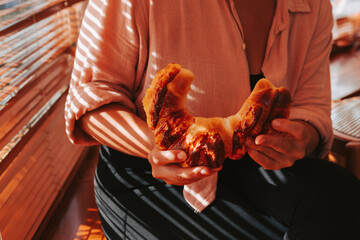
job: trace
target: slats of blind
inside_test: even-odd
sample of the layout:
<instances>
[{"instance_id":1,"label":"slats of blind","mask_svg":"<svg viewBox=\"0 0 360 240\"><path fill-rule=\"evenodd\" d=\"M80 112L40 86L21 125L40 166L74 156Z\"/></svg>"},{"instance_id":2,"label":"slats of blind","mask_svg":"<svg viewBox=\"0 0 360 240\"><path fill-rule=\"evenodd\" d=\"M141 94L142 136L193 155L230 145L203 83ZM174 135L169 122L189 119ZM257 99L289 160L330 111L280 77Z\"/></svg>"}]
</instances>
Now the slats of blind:
<instances>
[{"instance_id":1,"label":"slats of blind","mask_svg":"<svg viewBox=\"0 0 360 240\"><path fill-rule=\"evenodd\" d=\"M74 167L76 163L75 159L79 158L82 152L79 150L80 146L72 146L67 140L65 134L62 130L64 126L63 117L63 112L61 108L56 108L48 117L45 121L32 137L32 141L26 144L13 162L4 173L0 180L0 224L3 237L7 239L30 239L43 219L64 183L65 178ZM65 96L56 104L64 105ZM54 151L54 147L59 148Z\"/></svg>"},{"instance_id":2,"label":"slats of blind","mask_svg":"<svg viewBox=\"0 0 360 240\"><path fill-rule=\"evenodd\" d=\"M51 87L59 89L69 81L69 77L65 77L71 70L72 59L68 59L70 55L60 55L75 42L78 33L79 25L78 12L83 9L80 4L73 7L65 9L32 25L31 27L23 29L12 34L0 37L0 162L4 159L13 146L18 140L11 141L19 132L25 126L31 126L30 120L33 116L51 97L56 92L50 91Z\"/></svg>"},{"instance_id":3,"label":"slats of blind","mask_svg":"<svg viewBox=\"0 0 360 240\"><path fill-rule=\"evenodd\" d=\"M66 9L33 25L31 28L27 28L15 34L10 38L4 37L0 38L0 73L1 77L0 82L0 108L4 107L9 100L16 95L16 93L38 75L42 73L37 72L37 70L42 65L58 55L67 47L71 45L73 38L68 37L75 34L71 33L71 29L67 23L70 17L69 11Z\"/></svg>"},{"instance_id":4,"label":"slats of blind","mask_svg":"<svg viewBox=\"0 0 360 240\"><path fill-rule=\"evenodd\" d=\"M80 23L87 1L72 5L80 0L0 0L0 231L4 239L31 239L42 222L80 158L85 152L84 147L72 145L68 140L65 133L64 112L64 104L72 69L73 61L72 55L79 30ZM64 3L68 3L70 7L64 8Z\"/></svg>"},{"instance_id":5,"label":"slats of blind","mask_svg":"<svg viewBox=\"0 0 360 240\"><path fill-rule=\"evenodd\" d=\"M45 9L49 9L50 7L62 2L64 0L5 0L0 2L0 31L11 26L27 18L32 16L37 13L41 12Z\"/></svg>"},{"instance_id":6,"label":"slats of blind","mask_svg":"<svg viewBox=\"0 0 360 240\"><path fill-rule=\"evenodd\" d=\"M2 125L0 132L0 157L0 161L5 158L7 154L21 139L28 131L32 127L37 123L38 119L42 117L48 106L50 107L57 98L57 95L62 94L66 91L63 86L66 86L70 76L71 68L71 57L67 55L61 55L51 63L52 66L48 69L48 73L43 75L29 87L32 91L24 91L20 93L16 102L0 113L0 117Z\"/></svg>"}]
</instances>

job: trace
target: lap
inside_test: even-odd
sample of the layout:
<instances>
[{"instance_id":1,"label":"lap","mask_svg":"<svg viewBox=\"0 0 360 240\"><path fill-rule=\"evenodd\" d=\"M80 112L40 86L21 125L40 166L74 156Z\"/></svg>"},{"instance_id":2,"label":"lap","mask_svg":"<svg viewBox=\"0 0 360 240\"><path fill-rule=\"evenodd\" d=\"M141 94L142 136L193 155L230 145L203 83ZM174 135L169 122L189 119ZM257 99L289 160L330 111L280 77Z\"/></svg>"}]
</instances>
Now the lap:
<instances>
[{"instance_id":1,"label":"lap","mask_svg":"<svg viewBox=\"0 0 360 240\"><path fill-rule=\"evenodd\" d=\"M295 235L300 239L314 239L318 238L335 239L346 239L346 233L353 234L360 234L350 231L358 231L359 223L360 182L356 177L347 170L333 163L318 159L307 158L297 161L292 167L274 171L265 170L248 158L240 162L230 161L225 162L224 168L219 177L221 184L228 186L234 193L250 202L255 206L270 215L289 228L288 235Z\"/></svg>"},{"instance_id":2,"label":"lap","mask_svg":"<svg viewBox=\"0 0 360 240\"><path fill-rule=\"evenodd\" d=\"M266 171L248 158L238 161L226 160L223 169L220 173L216 200L209 207L199 214L194 213L192 208L184 200L182 194L182 187L167 185L163 182L152 177L151 170L146 160L140 160L135 167L127 168L120 162L120 166L114 166L103 161L101 155L95 180L95 190L97 202L104 230L110 239L170 239L227 239L282 239L286 231L285 239L295 236L301 239L314 239L328 235L331 237L345 229L350 232L351 223L357 225L359 194L359 182L354 176L344 169L336 165L317 159L306 159L297 161L293 167L275 171Z\"/></svg>"},{"instance_id":3,"label":"lap","mask_svg":"<svg viewBox=\"0 0 360 240\"><path fill-rule=\"evenodd\" d=\"M129 190L117 195L110 194L101 186L99 181L95 179L95 191L97 202L101 216L104 229L109 239L265 239L281 239L287 229L277 221L226 189L222 189L218 192L217 197L213 204L201 213L194 213L193 209L186 203L182 195L182 188L177 186L162 184Z\"/></svg>"}]
</instances>

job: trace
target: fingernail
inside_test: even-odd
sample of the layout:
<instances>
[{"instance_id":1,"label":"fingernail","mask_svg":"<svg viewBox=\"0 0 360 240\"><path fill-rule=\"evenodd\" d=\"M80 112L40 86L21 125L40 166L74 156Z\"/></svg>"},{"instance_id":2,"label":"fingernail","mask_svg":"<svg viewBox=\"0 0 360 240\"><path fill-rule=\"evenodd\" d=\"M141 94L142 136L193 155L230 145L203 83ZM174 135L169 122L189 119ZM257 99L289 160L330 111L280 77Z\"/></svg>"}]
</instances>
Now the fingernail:
<instances>
[{"instance_id":1,"label":"fingernail","mask_svg":"<svg viewBox=\"0 0 360 240\"><path fill-rule=\"evenodd\" d=\"M172 152L168 151L162 151L161 153L165 158L170 159L174 159L174 154Z\"/></svg>"},{"instance_id":2,"label":"fingernail","mask_svg":"<svg viewBox=\"0 0 360 240\"><path fill-rule=\"evenodd\" d=\"M264 144L266 140L263 138L256 138L255 141L256 146L257 145L262 144Z\"/></svg>"},{"instance_id":3,"label":"fingernail","mask_svg":"<svg viewBox=\"0 0 360 240\"><path fill-rule=\"evenodd\" d=\"M201 174L206 175L208 174L208 171L206 169L202 169L200 172Z\"/></svg>"},{"instance_id":4,"label":"fingernail","mask_svg":"<svg viewBox=\"0 0 360 240\"><path fill-rule=\"evenodd\" d=\"M275 128L280 127L281 123L279 120L273 120L272 122L272 126Z\"/></svg>"},{"instance_id":5,"label":"fingernail","mask_svg":"<svg viewBox=\"0 0 360 240\"><path fill-rule=\"evenodd\" d=\"M185 152L181 152L177 154L178 159L181 160L186 160L187 158L187 156Z\"/></svg>"}]
</instances>

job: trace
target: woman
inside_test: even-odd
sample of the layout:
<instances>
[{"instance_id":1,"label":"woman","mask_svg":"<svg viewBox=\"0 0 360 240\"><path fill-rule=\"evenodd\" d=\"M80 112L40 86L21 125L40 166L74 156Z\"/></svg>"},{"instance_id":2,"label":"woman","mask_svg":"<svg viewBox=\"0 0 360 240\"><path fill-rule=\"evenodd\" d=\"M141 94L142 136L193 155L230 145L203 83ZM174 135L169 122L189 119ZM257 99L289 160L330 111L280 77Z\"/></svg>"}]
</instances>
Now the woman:
<instances>
[{"instance_id":1,"label":"woman","mask_svg":"<svg viewBox=\"0 0 360 240\"><path fill-rule=\"evenodd\" d=\"M95 194L105 234L110 239L345 239L356 239L359 213L359 181L342 167L317 159L325 155L331 146L332 132L330 114L329 55L331 48L332 15L330 1L290 0L195 0L156 0L142 1L90 0L81 29L71 83L66 105L67 134L73 143L89 145L101 144L99 160L95 178ZM156 72L171 62L175 62L194 72L195 78L187 100L187 109L193 116L212 117L226 117L238 111L258 79L265 76L276 86L284 86L290 90L292 97L290 120L275 119L271 125L282 134L262 135L247 139L246 144L248 155L238 161L226 159L221 171L204 167L182 168L177 164L188 157L181 150L161 151L154 145L154 136L145 123L142 99Z\"/></svg>"}]
</instances>

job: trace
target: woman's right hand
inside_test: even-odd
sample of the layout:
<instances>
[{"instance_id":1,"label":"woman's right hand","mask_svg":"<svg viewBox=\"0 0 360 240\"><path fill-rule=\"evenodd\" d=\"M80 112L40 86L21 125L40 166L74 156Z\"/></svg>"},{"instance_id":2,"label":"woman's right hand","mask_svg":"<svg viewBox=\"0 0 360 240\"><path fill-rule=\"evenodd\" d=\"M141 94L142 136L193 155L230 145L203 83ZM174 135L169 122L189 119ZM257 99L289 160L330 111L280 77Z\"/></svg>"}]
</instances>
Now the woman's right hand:
<instances>
[{"instance_id":1,"label":"woman's right hand","mask_svg":"<svg viewBox=\"0 0 360 240\"><path fill-rule=\"evenodd\" d=\"M181 150L160 150L157 146L149 152L148 159L152 167L152 174L154 178L161 179L168 184L175 185L186 185L197 181L203 178L211 175L216 172L217 172L222 168L213 169L205 166L187 167L181 167L179 164L186 160L187 156L185 152Z\"/></svg>"}]
</instances>

